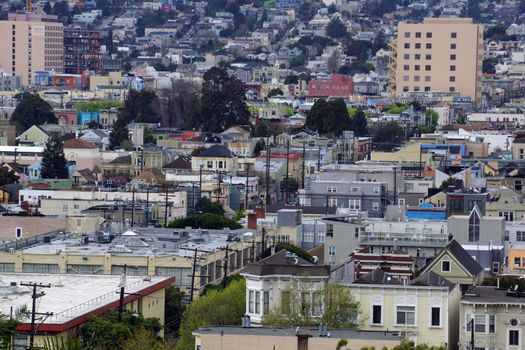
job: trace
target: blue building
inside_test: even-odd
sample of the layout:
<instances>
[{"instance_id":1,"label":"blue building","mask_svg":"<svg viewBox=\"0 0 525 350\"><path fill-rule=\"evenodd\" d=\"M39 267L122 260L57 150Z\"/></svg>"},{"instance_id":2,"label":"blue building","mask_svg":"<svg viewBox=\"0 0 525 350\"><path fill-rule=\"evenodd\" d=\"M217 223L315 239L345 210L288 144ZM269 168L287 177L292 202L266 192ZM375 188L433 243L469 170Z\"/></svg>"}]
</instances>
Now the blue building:
<instances>
[{"instance_id":1,"label":"blue building","mask_svg":"<svg viewBox=\"0 0 525 350\"><path fill-rule=\"evenodd\" d=\"M446 213L446 209L443 207L435 207L433 204L424 203L417 206L408 206L406 210L406 218L410 220L418 219L439 220L445 220L447 216Z\"/></svg>"},{"instance_id":2,"label":"blue building","mask_svg":"<svg viewBox=\"0 0 525 350\"><path fill-rule=\"evenodd\" d=\"M99 112L98 112L79 111L77 115L77 124L80 125L85 125L91 122L92 121L99 123Z\"/></svg>"},{"instance_id":3,"label":"blue building","mask_svg":"<svg viewBox=\"0 0 525 350\"><path fill-rule=\"evenodd\" d=\"M35 85L38 86L49 86L50 84L50 73L47 71L35 71L34 73L34 77Z\"/></svg>"}]
</instances>

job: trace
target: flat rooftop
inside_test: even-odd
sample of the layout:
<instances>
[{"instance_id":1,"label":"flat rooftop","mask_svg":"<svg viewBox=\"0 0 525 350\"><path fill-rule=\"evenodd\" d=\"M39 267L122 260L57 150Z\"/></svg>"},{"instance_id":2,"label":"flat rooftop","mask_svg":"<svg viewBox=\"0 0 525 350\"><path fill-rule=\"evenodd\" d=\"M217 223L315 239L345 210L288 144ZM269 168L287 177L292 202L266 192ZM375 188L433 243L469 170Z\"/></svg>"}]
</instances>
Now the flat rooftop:
<instances>
[{"instance_id":1,"label":"flat rooftop","mask_svg":"<svg viewBox=\"0 0 525 350\"><path fill-rule=\"evenodd\" d=\"M175 256L192 257L196 248L207 251L213 252L228 245L242 240L245 233L250 233L249 237L250 241L256 231L248 229L231 230L177 229L135 228L115 237L111 243L102 243L98 241L96 235L89 235L89 243L82 243L82 238L64 234L54 239L49 243L43 243L26 248L22 250L24 254L44 254L55 255L63 252L73 255L102 255L109 253L116 255L147 256L151 255L160 256ZM207 254L200 251L200 255Z\"/></svg>"},{"instance_id":2,"label":"flat rooftop","mask_svg":"<svg viewBox=\"0 0 525 350\"><path fill-rule=\"evenodd\" d=\"M467 293L462 297L461 302L471 304L517 304L521 305L525 304L525 292L521 292L521 295L513 292L509 293L509 291L505 289L498 289L493 286L479 286L473 288Z\"/></svg>"},{"instance_id":3,"label":"flat rooftop","mask_svg":"<svg viewBox=\"0 0 525 350\"><path fill-rule=\"evenodd\" d=\"M26 306L30 309L32 301L31 296L32 291L31 287L21 286L20 283L32 282L52 286L48 288L38 288L37 291L46 293L37 302L37 312L44 313L52 312L53 316L46 319L43 323L50 324L65 324L82 316L105 308L114 309L113 304L118 302L119 298L118 294L121 276L117 275L69 275L47 274L9 273L0 273L0 312L9 315L11 311ZM165 277L153 277L149 278L133 276L126 276L126 293L140 293L144 295L150 294L154 291L151 287L158 286L157 290L171 283L172 279ZM29 319L23 321L29 322Z\"/></svg>"},{"instance_id":4,"label":"flat rooftop","mask_svg":"<svg viewBox=\"0 0 525 350\"><path fill-rule=\"evenodd\" d=\"M207 327L198 329L193 333L200 334L214 334L237 335L262 336L285 336L296 337L296 328L281 328L259 327L222 326L220 327ZM346 330L347 329L329 329L328 331L332 338L343 339L367 339L390 340L399 340L401 339L397 333L380 331ZM311 335L313 337L319 337L318 328L301 327L298 331L299 334Z\"/></svg>"}]
</instances>

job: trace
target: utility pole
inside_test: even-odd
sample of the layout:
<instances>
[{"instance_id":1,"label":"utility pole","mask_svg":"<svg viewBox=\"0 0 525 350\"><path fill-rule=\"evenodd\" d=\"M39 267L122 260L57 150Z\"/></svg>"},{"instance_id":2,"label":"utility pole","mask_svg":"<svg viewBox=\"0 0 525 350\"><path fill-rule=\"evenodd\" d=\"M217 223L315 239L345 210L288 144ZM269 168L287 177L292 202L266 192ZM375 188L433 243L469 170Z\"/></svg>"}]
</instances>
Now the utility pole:
<instances>
[{"instance_id":1,"label":"utility pole","mask_svg":"<svg viewBox=\"0 0 525 350\"><path fill-rule=\"evenodd\" d=\"M146 202L145 219L145 225L147 228L149 221L149 184L146 189Z\"/></svg>"},{"instance_id":2,"label":"utility pole","mask_svg":"<svg viewBox=\"0 0 525 350\"><path fill-rule=\"evenodd\" d=\"M36 315L51 316L53 313L40 313L36 312L36 300L46 294L43 291L37 294L37 288L51 288L51 284L45 284L47 285L32 282L26 283L21 282L20 285L30 287L32 288L32 293L31 297L32 299L31 322L31 330L30 335L29 350L34 350L34 338L36 334Z\"/></svg>"},{"instance_id":3,"label":"utility pole","mask_svg":"<svg viewBox=\"0 0 525 350\"><path fill-rule=\"evenodd\" d=\"M237 250L229 248L229 244L227 244L226 247L217 249L224 251L225 253L223 268L223 285L226 285L228 272L229 253L232 252L240 252Z\"/></svg>"},{"instance_id":4,"label":"utility pole","mask_svg":"<svg viewBox=\"0 0 525 350\"><path fill-rule=\"evenodd\" d=\"M248 191L249 175L249 171L250 165L249 163L245 163L246 169L246 176L245 193L245 210L248 210Z\"/></svg>"},{"instance_id":5,"label":"utility pole","mask_svg":"<svg viewBox=\"0 0 525 350\"><path fill-rule=\"evenodd\" d=\"M193 302L194 296L194 291L199 290L199 288L195 288L195 278L197 277L202 278L206 278L209 276L207 275L196 275L197 263L198 260L202 258L198 257L198 252L211 253L210 251L201 250L196 248L194 250L193 262L191 278L190 303L191 302Z\"/></svg>"},{"instance_id":6,"label":"utility pole","mask_svg":"<svg viewBox=\"0 0 525 350\"><path fill-rule=\"evenodd\" d=\"M165 211L164 215L165 223L164 227L166 228L168 225L168 187L169 186L165 185Z\"/></svg>"},{"instance_id":7,"label":"utility pole","mask_svg":"<svg viewBox=\"0 0 525 350\"><path fill-rule=\"evenodd\" d=\"M266 165L266 206L270 205L270 199L271 201L270 192L270 155L271 149L269 141L269 135L267 135L267 144Z\"/></svg>"},{"instance_id":8,"label":"utility pole","mask_svg":"<svg viewBox=\"0 0 525 350\"><path fill-rule=\"evenodd\" d=\"M144 148L142 145L141 150L141 159L140 166L141 174L144 168Z\"/></svg>"},{"instance_id":9,"label":"utility pole","mask_svg":"<svg viewBox=\"0 0 525 350\"><path fill-rule=\"evenodd\" d=\"M203 164L200 164L199 173L199 201L202 197L202 178Z\"/></svg>"},{"instance_id":10,"label":"utility pole","mask_svg":"<svg viewBox=\"0 0 525 350\"><path fill-rule=\"evenodd\" d=\"M319 146L318 150L318 154L317 169L318 173L320 171L321 161L321 146Z\"/></svg>"},{"instance_id":11,"label":"utility pole","mask_svg":"<svg viewBox=\"0 0 525 350\"><path fill-rule=\"evenodd\" d=\"M218 176L219 174L218 180L218 184L217 199L217 203L220 204L220 200L222 196L221 195L221 190L222 176L222 172L220 171L218 171Z\"/></svg>"},{"instance_id":12,"label":"utility pole","mask_svg":"<svg viewBox=\"0 0 525 350\"><path fill-rule=\"evenodd\" d=\"M261 238L261 256L263 251L264 253L265 247L266 249L265 244L265 240L266 230L263 226L261 233L262 237Z\"/></svg>"},{"instance_id":13,"label":"utility pole","mask_svg":"<svg viewBox=\"0 0 525 350\"><path fill-rule=\"evenodd\" d=\"M301 181L303 190L305 187L305 157L306 153L305 146L305 142L303 142L302 159L302 183Z\"/></svg>"},{"instance_id":14,"label":"utility pole","mask_svg":"<svg viewBox=\"0 0 525 350\"><path fill-rule=\"evenodd\" d=\"M122 322L124 307L124 298L126 293L125 292L126 280L127 270L128 268L137 269L137 267L131 265L125 264L123 265L112 265L114 266L121 267L123 268L123 272L121 276L120 287L120 292L116 292L120 294L119 300L118 315L118 323Z\"/></svg>"},{"instance_id":15,"label":"utility pole","mask_svg":"<svg viewBox=\"0 0 525 350\"><path fill-rule=\"evenodd\" d=\"M135 200L135 188L133 185L132 190L132 200L131 217L131 226L133 229L134 225L134 218Z\"/></svg>"},{"instance_id":16,"label":"utility pole","mask_svg":"<svg viewBox=\"0 0 525 350\"><path fill-rule=\"evenodd\" d=\"M288 138L287 143L286 163L286 174L285 193L285 205L288 204L289 188L289 161L290 145L290 141Z\"/></svg>"}]
</instances>

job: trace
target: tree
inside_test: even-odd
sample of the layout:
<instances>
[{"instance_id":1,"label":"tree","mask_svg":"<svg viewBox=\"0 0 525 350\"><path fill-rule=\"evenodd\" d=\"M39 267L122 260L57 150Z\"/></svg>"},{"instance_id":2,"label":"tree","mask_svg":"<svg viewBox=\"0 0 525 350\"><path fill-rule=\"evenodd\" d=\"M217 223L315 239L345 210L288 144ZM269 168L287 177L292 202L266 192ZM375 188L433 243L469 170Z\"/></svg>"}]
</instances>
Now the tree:
<instances>
[{"instance_id":1,"label":"tree","mask_svg":"<svg viewBox=\"0 0 525 350\"><path fill-rule=\"evenodd\" d=\"M69 178L69 173L66 159L64 155L62 142L57 139L52 139L46 144L46 148L44 149L41 164L41 177L45 179L65 179Z\"/></svg>"},{"instance_id":2,"label":"tree","mask_svg":"<svg viewBox=\"0 0 525 350\"><path fill-rule=\"evenodd\" d=\"M331 134L337 136L341 135L343 130L352 130L352 122L350 118L344 101L341 98L333 100L327 101L323 99L317 100L312 107L307 116L306 125L308 127L316 130L322 135Z\"/></svg>"},{"instance_id":3,"label":"tree","mask_svg":"<svg viewBox=\"0 0 525 350\"><path fill-rule=\"evenodd\" d=\"M450 186L455 186L456 180L455 178L451 177L450 177L447 179L442 181L442 182L439 188L443 190L443 189L447 189Z\"/></svg>"},{"instance_id":4,"label":"tree","mask_svg":"<svg viewBox=\"0 0 525 350\"><path fill-rule=\"evenodd\" d=\"M172 320L175 320L181 317L184 310L185 306L182 302L182 300L185 294L180 288L172 285L166 287L165 294L165 324L172 324ZM177 333L179 328L179 323L177 322L172 325L174 326L166 327L166 331Z\"/></svg>"},{"instance_id":5,"label":"tree","mask_svg":"<svg viewBox=\"0 0 525 350\"><path fill-rule=\"evenodd\" d=\"M19 176L15 174L14 170L8 170L8 168L4 166L0 166L0 186L4 187L3 186L17 182L19 180Z\"/></svg>"},{"instance_id":6,"label":"tree","mask_svg":"<svg viewBox=\"0 0 525 350\"><path fill-rule=\"evenodd\" d=\"M79 337L84 349L103 350L128 350L126 343L135 333L144 330L149 332L151 339L156 339L156 335L162 327L158 318L145 318L141 315L125 310L122 316L122 322L118 322L118 313L114 310L100 316L93 316L90 320L80 327Z\"/></svg>"},{"instance_id":7,"label":"tree","mask_svg":"<svg viewBox=\"0 0 525 350\"><path fill-rule=\"evenodd\" d=\"M239 280L234 280L221 291L211 290L191 304L187 306L184 312L179 333L179 340L176 346L176 350L193 350L195 347L192 332L199 328L211 325L217 326L226 325L236 325L240 323L242 317L246 311L245 307L246 303L246 286L244 278Z\"/></svg>"},{"instance_id":8,"label":"tree","mask_svg":"<svg viewBox=\"0 0 525 350\"><path fill-rule=\"evenodd\" d=\"M196 113L192 117L192 123L194 127L201 128L206 131L217 132L221 132L234 125L244 125L249 123L250 114L246 102L245 90L240 81L234 77L229 75L227 71L221 68L213 67L205 73L203 77L202 90L200 101L200 105Z\"/></svg>"},{"instance_id":9,"label":"tree","mask_svg":"<svg viewBox=\"0 0 525 350\"><path fill-rule=\"evenodd\" d=\"M289 179L284 179L280 184L281 192L285 193L287 190L288 194L294 194L298 192L299 186L298 182L295 178L291 177L287 178Z\"/></svg>"},{"instance_id":10,"label":"tree","mask_svg":"<svg viewBox=\"0 0 525 350\"><path fill-rule=\"evenodd\" d=\"M44 338L44 343L43 350L83 350L82 344L79 339L71 336L63 337L54 337L52 336L48 338Z\"/></svg>"},{"instance_id":11,"label":"tree","mask_svg":"<svg viewBox=\"0 0 525 350\"><path fill-rule=\"evenodd\" d=\"M169 223L168 228L180 228L191 227L197 229L197 228L212 229L222 229L227 228L232 229L239 229L243 226L233 220L227 218L223 216L209 213L204 213L202 214L176 219Z\"/></svg>"},{"instance_id":12,"label":"tree","mask_svg":"<svg viewBox=\"0 0 525 350\"><path fill-rule=\"evenodd\" d=\"M394 121L383 123L373 127L370 132L373 137L373 143L380 144L381 148L387 150L391 150L399 146L404 139L405 134L403 129L398 123Z\"/></svg>"},{"instance_id":13,"label":"tree","mask_svg":"<svg viewBox=\"0 0 525 350\"><path fill-rule=\"evenodd\" d=\"M68 17L69 13L69 6L67 1L64 0L62 1L55 2L54 6L53 7L53 14L59 16L60 18L67 17Z\"/></svg>"},{"instance_id":14,"label":"tree","mask_svg":"<svg viewBox=\"0 0 525 350\"><path fill-rule=\"evenodd\" d=\"M269 98L275 96L280 96L284 95L283 91L279 88L273 88L268 92L267 97Z\"/></svg>"},{"instance_id":15,"label":"tree","mask_svg":"<svg viewBox=\"0 0 525 350\"><path fill-rule=\"evenodd\" d=\"M347 30L346 26L341 19L337 17L333 17L328 23L326 26L326 35L334 39L341 38L347 35Z\"/></svg>"},{"instance_id":16,"label":"tree","mask_svg":"<svg viewBox=\"0 0 525 350\"><path fill-rule=\"evenodd\" d=\"M47 15L51 15L52 14L52 10L53 10L51 5L49 1L45 1L47 2L44 4L43 10Z\"/></svg>"},{"instance_id":17,"label":"tree","mask_svg":"<svg viewBox=\"0 0 525 350\"><path fill-rule=\"evenodd\" d=\"M320 283L316 286L312 286L310 282L305 282L301 279L295 277L287 286L283 286L283 290L288 291L287 294L282 293L282 299L281 304L273 308L263 320L263 325L274 327L314 326L320 323L326 324L332 328L346 328L355 329L358 325L355 321L359 313L359 304L353 298L349 289L338 283L328 282ZM308 299L303 296L310 293L313 289L312 297Z\"/></svg>"},{"instance_id":18,"label":"tree","mask_svg":"<svg viewBox=\"0 0 525 350\"><path fill-rule=\"evenodd\" d=\"M367 124L368 122L365 114L360 108L351 118L351 130L354 131L354 135L357 137L362 137L368 135L368 131Z\"/></svg>"},{"instance_id":19,"label":"tree","mask_svg":"<svg viewBox=\"0 0 525 350\"><path fill-rule=\"evenodd\" d=\"M300 78L296 75L289 75L285 77L284 84L288 85L291 84L298 84L298 78Z\"/></svg>"},{"instance_id":20,"label":"tree","mask_svg":"<svg viewBox=\"0 0 525 350\"><path fill-rule=\"evenodd\" d=\"M335 14L333 13L337 12L337 5L336 7L335 3L333 3L328 6L328 13L331 14Z\"/></svg>"},{"instance_id":21,"label":"tree","mask_svg":"<svg viewBox=\"0 0 525 350\"><path fill-rule=\"evenodd\" d=\"M306 56L302 54L300 54L291 58L290 62L290 66L293 67L298 67L303 66L306 62Z\"/></svg>"},{"instance_id":22,"label":"tree","mask_svg":"<svg viewBox=\"0 0 525 350\"><path fill-rule=\"evenodd\" d=\"M149 330L143 328L139 328L132 333L130 337L125 340L122 348L126 350L164 350L165 348L163 341L159 339Z\"/></svg>"},{"instance_id":23,"label":"tree","mask_svg":"<svg viewBox=\"0 0 525 350\"><path fill-rule=\"evenodd\" d=\"M225 212L223 207L220 203L216 203L209 201L211 200L205 197L201 197L198 201L195 208L197 212L204 213L212 214L222 216L226 213Z\"/></svg>"},{"instance_id":24,"label":"tree","mask_svg":"<svg viewBox=\"0 0 525 350\"><path fill-rule=\"evenodd\" d=\"M123 117L119 116L113 125L112 130L110 133L110 148L115 149L122 146L125 141L129 140L129 131L127 125L127 123Z\"/></svg>"},{"instance_id":25,"label":"tree","mask_svg":"<svg viewBox=\"0 0 525 350\"><path fill-rule=\"evenodd\" d=\"M482 72L484 73L491 74L495 74L496 72L496 64L498 64L498 59L493 57L491 58L487 58L483 60L482 67Z\"/></svg>"},{"instance_id":26,"label":"tree","mask_svg":"<svg viewBox=\"0 0 525 350\"><path fill-rule=\"evenodd\" d=\"M197 105L200 97L200 86L192 82L181 79L179 79L173 82L170 89L164 89L160 91L161 107L161 125L172 128L183 128L187 126L189 122L189 118L192 112Z\"/></svg>"},{"instance_id":27,"label":"tree","mask_svg":"<svg viewBox=\"0 0 525 350\"><path fill-rule=\"evenodd\" d=\"M119 110L119 117L123 118L127 124L135 122L138 123L156 123L160 122L159 109L159 100L155 92L145 89L140 91L134 90L130 90L125 102L123 108Z\"/></svg>"},{"instance_id":28,"label":"tree","mask_svg":"<svg viewBox=\"0 0 525 350\"><path fill-rule=\"evenodd\" d=\"M272 253L272 249L274 249L276 253L282 250L285 250L291 253L293 253L302 258L308 261L313 262L314 260L313 256L310 254L305 250L292 244L281 242L280 242L275 245L275 247L266 249L266 250L261 253L261 259L270 256Z\"/></svg>"},{"instance_id":29,"label":"tree","mask_svg":"<svg viewBox=\"0 0 525 350\"><path fill-rule=\"evenodd\" d=\"M265 149L266 148L266 144L264 140L265 139L259 139L256 143L254 149L253 154L256 158L257 157L260 155L261 151Z\"/></svg>"},{"instance_id":30,"label":"tree","mask_svg":"<svg viewBox=\"0 0 525 350\"><path fill-rule=\"evenodd\" d=\"M0 313L0 349L10 349L12 344L13 338L16 333L16 326L21 322L15 318L13 319L4 314Z\"/></svg>"},{"instance_id":31,"label":"tree","mask_svg":"<svg viewBox=\"0 0 525 350\"><path fill-rule=\"evenodd\" d=\"M51 124L56 124L56 118L51 106L38 95L27 92L15 96L19 101L10 119L15 123L18 132L23 132L30 128L32 125Z\"/></svg>"}]
</instances>

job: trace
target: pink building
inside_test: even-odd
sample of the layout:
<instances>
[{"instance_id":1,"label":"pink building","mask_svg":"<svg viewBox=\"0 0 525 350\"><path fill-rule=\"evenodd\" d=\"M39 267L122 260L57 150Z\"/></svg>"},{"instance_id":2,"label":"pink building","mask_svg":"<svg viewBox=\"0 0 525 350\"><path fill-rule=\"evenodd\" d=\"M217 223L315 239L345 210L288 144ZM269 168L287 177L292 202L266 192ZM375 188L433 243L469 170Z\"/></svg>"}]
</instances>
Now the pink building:
<instances>
[{"instance_id":1,"label":"pink building","mask_svg":"<svg viewBox=\"0 0 525 350\"><path fill-rule=\"evenodd\" d=\"M59 111L55 113L55 114L57 121L58 124L63 125L72 125L77 124L77 112L75 111Z\"/></svg>"},{"instance_id":2,"label":"pink building","mask_svg":"<svg viewBox=\"0 0 525 350\"><path fill-rule=\"evenodd\" d=\"M353 85L354 87L353 79L340 74L333 74L330 80L311 80L308 84L308 97L347 97L353 94Z\"/></svg>"}]
</instances>

